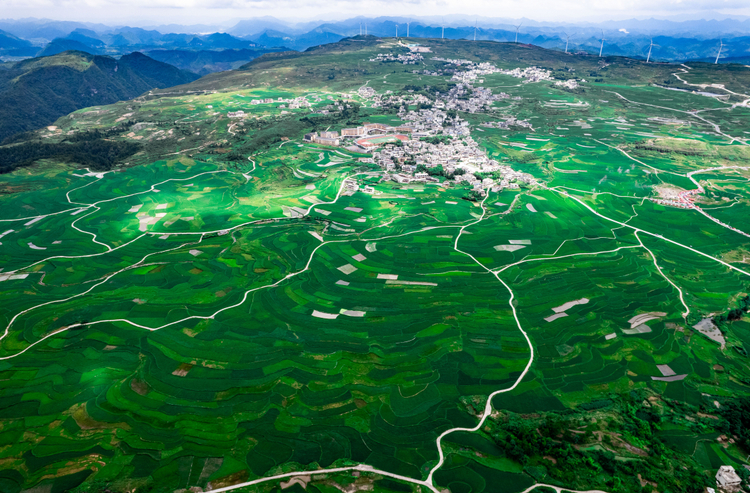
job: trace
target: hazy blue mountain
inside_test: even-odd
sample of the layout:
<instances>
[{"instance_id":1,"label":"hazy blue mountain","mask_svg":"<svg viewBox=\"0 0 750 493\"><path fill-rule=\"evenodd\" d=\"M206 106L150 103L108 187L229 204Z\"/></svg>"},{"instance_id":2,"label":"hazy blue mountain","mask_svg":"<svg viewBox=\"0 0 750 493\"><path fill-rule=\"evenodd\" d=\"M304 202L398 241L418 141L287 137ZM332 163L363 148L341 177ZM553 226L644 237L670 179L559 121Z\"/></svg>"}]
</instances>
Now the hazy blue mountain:
<instances>
[{"instance_id":1,"label":"hazy blue mountain","mask_svg":"<svg viewBox=\"0 0 750 493\"><path fill-rule=\"evenodd\" d=\"M0 55L15 56L33 56L38 50L38 48L33 46L29 41L21 39L11 34L4 31L0 31Z\"/></svg>"},{"instance_id":2,"label":"hazy blue mountain","mask_svg":"<svg viewBox=\"0 0 750 493\"><path fill-rule=\"evenodd\" d=\"M104 42L96 37L96 33L90 32L95 36L84 35L81 30L77 30L67 35L64 39L76 41L90 48L97 50L101 50L106 46Z\"/></svg>"},{"instance_id":3,"label":"hazy blue mountain","mask_svg":"<svg viewBox=\"0 0 750 493\"><path fill-rule=\"evenodd\" d=\"M18 37L29 40L34 39L45 39L49 41L57 37L62 37L77 29L83 29L99 31L110 29L106 26L99 24L65 21L54 21L46 19L23 19L19 20L5 19L0 21L0 29L10 33Z\"/></svg>"},{"instance_id":4,"label":"hazy blue mountain","mask_svg":"<svg viewBox=\"0 0 750 493\"><path fill-rule=\"evenodd\" d=\"M43 57L51 56L68 51L79 51L94 54L99 54L100 50L75 39L61 38L56 38L44 47L45 48L38 53L38 56Z\"/></svg>"},{"instance_id":5,"label":"hazy blue mountain","mask_svg":"<svg viewBox=\"0 0 750 493\"><path fill-rule=\"evenodd\" d=\"M248 40L244 40L225 33L215 33L205 37L196 37L190 41L189 45L194 48L201 49L242 49L253 48L257 46L257 44Z\"/></svg>"},{"instance_id":6,"label":"hazy blue mountain","mask_svg":"<svg viewBox=\"0 0 750 493\"><path fill-rule=\"evenodd\" d=\"M146 52L149 57L167 63L183 70L187 70L202 75L222 71L235 69L260 56L272 50L263 48L258 49L224 50L203 50L199 51L183 50L154 50Z\"/></svg>"},{"instance_id":7,"label":"hazy blue mountain","mask_svg":"<svg viewBox=\"0 0 750 493\"><path fill-rule=\"evenodd\" d=\"M252 38L257 44L268 47L286 47L295 50L304 50L310 47L325 44L336 42L346 37L340 34L326 30L322 27L309 32L296 35L275 31L268 30Z\"/></svg>"},{"instance_id":8,"label":"hazy blue mountain","mask_svg":"<svg viewBox=\"0 0 750 493\"><path fill-rule=\"evenodd\" d=\"M154 30L147 30L135 27L122 27L112 31L118 39L117 45L122 45L126 40L129 45L148 45L157 43L161 40L163 35L159 32ZM110 44L114 44L112 41Z\"/></svg>"}]
</instances>

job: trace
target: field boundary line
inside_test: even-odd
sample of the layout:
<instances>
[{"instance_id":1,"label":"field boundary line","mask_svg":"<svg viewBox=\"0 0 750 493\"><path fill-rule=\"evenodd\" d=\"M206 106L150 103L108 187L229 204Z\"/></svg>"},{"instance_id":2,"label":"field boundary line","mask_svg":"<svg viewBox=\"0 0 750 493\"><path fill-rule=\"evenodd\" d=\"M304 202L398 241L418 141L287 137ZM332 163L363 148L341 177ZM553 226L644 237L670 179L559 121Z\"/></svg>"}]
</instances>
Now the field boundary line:
<instances>
[{"instance_id":1,"label":"field boundary line","mask_svg":"<svg viewBox=\"0 0 750 493\"><path fill-rule=\"evenodd\" d=\"M653 260L654 265L657 269L663 278L666 280L678 291L680 300L682 304L686 311L682 313L683 318L686 324L687 322L687 317L690 313L690 309L685 302L682 290L670 279L664 273L658 264L656 255L647 247L643 243L641 239L638 235L638 230L634 234L639 241L641 246L649 253Z\"/></svg>"},{"instance_id":2,"label":"field boundary line","mask_svg":"<svg viewBox=\"0 0 750 493\"><path fill-rule=\"evenodd\" d=\"M729 268L745 275L750 276L750 272L746 271L705 253L666 237L622 222L608 217L596 211L582 200L575 196L561 191L554 188L550 188L544 187L550 190L556 192L572 199L579 203L595 215L609 221L631 229L637 232L642 232L646 234L663 240L691 251L699 255L713 260Z\"/></svg>"}]
</instances>

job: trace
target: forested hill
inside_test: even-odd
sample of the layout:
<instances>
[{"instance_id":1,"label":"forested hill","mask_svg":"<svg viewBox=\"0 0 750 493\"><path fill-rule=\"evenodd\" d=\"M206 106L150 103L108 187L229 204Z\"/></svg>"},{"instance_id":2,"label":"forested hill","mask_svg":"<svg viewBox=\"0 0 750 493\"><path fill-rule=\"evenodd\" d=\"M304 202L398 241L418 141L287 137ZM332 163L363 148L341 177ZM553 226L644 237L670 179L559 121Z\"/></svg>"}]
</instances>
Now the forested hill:
<instances>
[{"instance_id":1,"label":"forested hill","mask_svg":"<svg viewBox=\"0 0 750 493\"><path fill-rule=\"evenodd\" d=\"M31 59L5 66L0 71L0 142L18 133L36 129L54 122L57 118L84 107L113 103L120 100L130 99L154 88L164 88L191 82L199 77L195 74L180 70L173 66L153 59L140 53L132 53L117 60L107 56L99 56L77 51L68 51L54 56Z\"/></svg>"}]
</instances>

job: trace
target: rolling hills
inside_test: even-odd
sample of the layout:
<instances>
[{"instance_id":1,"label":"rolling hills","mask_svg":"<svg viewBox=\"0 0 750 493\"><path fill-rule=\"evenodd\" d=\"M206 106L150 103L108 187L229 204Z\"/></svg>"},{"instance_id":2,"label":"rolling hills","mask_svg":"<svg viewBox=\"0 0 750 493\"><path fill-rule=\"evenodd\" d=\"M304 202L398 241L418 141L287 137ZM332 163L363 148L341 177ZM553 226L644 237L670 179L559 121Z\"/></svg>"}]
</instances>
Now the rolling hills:
<instances>
[{"instance_id":1,"label":"rolling hills","mask_svg":"<svg viewBox=\"0 0 750 493\"><path fill-rule=\"evenodd\" d=\"M734 65L648 63L617 56L567 55L528 44L360 36L298 52L266 54L241 67L124 101L78 110L0 149L0 163L19 164L0 185L0 296L0 490L90 493L205 491L328 493L351 491L431 493L542 493L596 490L617 493L702 493L722 463L741 468L750 449L750 307L747 215L750 208L750 68ZM57 65L84 72L96 58L61 54ZM128 66L135 72L155 62L140 58Z\"/></svg>"}]
</instances>

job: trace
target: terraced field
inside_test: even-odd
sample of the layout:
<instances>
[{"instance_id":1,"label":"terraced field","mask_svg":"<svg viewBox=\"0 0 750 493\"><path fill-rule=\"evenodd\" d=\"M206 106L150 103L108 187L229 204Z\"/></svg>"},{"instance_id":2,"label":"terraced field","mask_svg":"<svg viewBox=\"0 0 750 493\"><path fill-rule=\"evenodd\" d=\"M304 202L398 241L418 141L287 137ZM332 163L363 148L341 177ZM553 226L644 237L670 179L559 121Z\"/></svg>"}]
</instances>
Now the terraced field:
<instances>
[{"instance_id":1,"label":"terraced field","mask_svg":"<svg viewBox=\"0 0 750 493\"><path fill-rule=\"evenodd\" d=\"M407 48L371 37L329 46L295 59L260 63L245 71L211 75L190 86L169 89L111 106L82 110L37 133L41 143L114 130L109 139L140 144L139 152L107 169L87 169L61 159L45 159L0 177L0 321L0 491L159 491L388 491L515 492L601 489L607 491L700 491L722 463L741 468L748 446L727 415L750 394L750 319L745 312L711 332L693 327L738 306L750 284L748 107L732 94L725 100L648 85L676 74L689 82L692 69L615 59L553 55L536 47L422 39L432 50L418 70L445 67L430 56L490 61L505 69L541 64L553 70L573 67L590 81L571 91L547 81L527 83L505 74L492 74L474 85L510 94L487 112L459 112L487 156L530 177L517 187L489 187L479 200L463 185L447 179L404 184L382 179L385 172L364 153L302 141L325 107L343 98L360 111L325 126L336 129L366 122L405 122L355 93L362 85L406 95L450 82L450 77L413 73L412 66L366 62L374 53ZM304 96L314 103L307 110L250 101ZM508 115L529 121L532 128L482 126ZM750 92L742 83L744 72L733 76L733 91ZM692 208L678 201L692 190ZM240 120L226 114L241 110L250 116ZM698 67L702 82L710 68Z\"/></svg>"}]
</instances>

